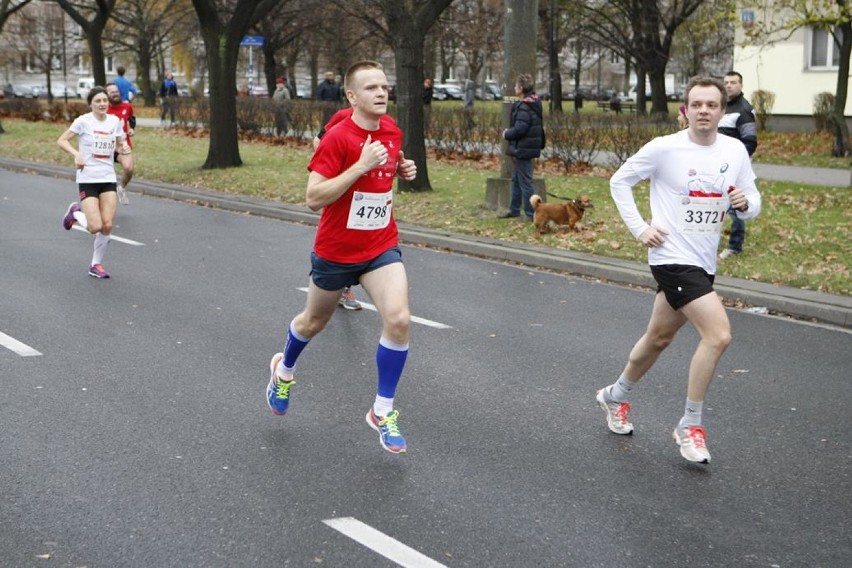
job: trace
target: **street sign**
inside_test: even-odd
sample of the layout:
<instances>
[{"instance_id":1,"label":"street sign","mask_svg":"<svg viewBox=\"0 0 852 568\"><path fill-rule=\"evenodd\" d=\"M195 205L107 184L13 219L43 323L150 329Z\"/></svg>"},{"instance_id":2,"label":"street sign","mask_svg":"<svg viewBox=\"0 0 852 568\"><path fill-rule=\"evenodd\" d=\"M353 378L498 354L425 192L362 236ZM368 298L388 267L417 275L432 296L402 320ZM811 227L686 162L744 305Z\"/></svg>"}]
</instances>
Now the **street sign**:
<instances>
[{"instance_id":1,"label":"street sign","mask_svg":"<svg viewBox=\"0 0 852 568\"><path fill-rule=\"evenodd\" d=\"M260 47L264 45L264 36L255 36L245 35L241 41L240 46Z\"/></svg>"}]
</instances>

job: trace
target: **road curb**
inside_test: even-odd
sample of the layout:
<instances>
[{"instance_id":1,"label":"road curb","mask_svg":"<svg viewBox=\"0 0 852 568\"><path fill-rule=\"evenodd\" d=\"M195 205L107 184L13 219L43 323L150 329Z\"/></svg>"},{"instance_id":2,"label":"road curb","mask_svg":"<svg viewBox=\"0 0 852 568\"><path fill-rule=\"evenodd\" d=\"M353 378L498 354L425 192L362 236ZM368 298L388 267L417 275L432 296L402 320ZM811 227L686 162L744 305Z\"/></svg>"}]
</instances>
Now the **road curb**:
<instances>
[{"instance_id":1,"label":"road curb","mask_svg":"<svg viewBox=\"0 0 852 568\"><path fill-rule=\"evenodd\" d=\"M456 252L489 259L554 270L614 283L647 287L656 287L646 264L547 247L458 234L399 223L400 239L405 244L448 249ZM714 288L723 298L765 308L772 312L852 328L852 297L841 296L723 276L718 276ZM299 206L268 200L221 193L201 188L194 188L134 178L131 193L138 193L232 211L312 225L318 224L319 215ZM0 167L15 171L75 180L75 172L69 168L52 164L23 161L0 156Z\"/></svg>"}]
</instances>

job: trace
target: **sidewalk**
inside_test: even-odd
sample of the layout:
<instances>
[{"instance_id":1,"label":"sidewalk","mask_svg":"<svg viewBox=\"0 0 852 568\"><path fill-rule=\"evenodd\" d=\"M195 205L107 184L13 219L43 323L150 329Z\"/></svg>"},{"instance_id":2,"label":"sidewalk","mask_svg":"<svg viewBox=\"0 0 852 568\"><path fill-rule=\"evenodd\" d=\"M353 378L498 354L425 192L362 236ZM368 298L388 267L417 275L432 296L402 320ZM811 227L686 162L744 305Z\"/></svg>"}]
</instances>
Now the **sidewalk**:
<instances>
[{"instance_id":1,"label":"sidewalk","mask_svg":"<svg viewBox=\"0 0 852 568\"><path fill-rule=\"evenodd\" d=\"M448 249L456 252L494 260L511 262L535 267L556 270L609 282L653 288L655 285L646 264L535 245L462 235L404 224L399 224L400 239L403 243ZM728 277L718 276L714 288L723 298L766 309L770 312L852 328L852 297L834 295ZM232 211L245 212L256 215L312 225L318 224L319 216L302 207L279 202L161 183L157 183L135 178L129 192L195 203ZM72 180L75 174L70 167L24 161L0 156L0 168Z\"/></svg>"}]
</instances>

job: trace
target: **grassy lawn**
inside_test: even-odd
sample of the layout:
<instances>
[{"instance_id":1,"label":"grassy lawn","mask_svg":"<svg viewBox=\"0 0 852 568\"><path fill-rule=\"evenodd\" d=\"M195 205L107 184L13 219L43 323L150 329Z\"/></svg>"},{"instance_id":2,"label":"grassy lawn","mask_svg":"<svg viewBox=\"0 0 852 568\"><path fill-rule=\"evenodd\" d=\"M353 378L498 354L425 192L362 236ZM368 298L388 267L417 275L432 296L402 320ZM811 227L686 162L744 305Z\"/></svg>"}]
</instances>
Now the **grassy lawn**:
<instances>
[{"instance_id":1,"label":"grassy lawn","mask_svg":"<svg viewBox=\"0 0 852 568\"><path fill-rule=\"evenodd\" d=\"M531 243L644 262L647 252L626 230L609 195L608 178L612 172L604 169L565 175L557 164L536 163L536 175L545 178L548 192L567 198L588 193L596 207L587 214L582 230L546 236L537 241L531 225L515 220L496 220L497 212L487 209L484 203L486 179L499 176L499 162L495 157L477 161L429 161L427 168L433 192L398 194L394 212L399 222L509 241ZM759 219L749 222L745 253L720 264L718 274L845 295L852 294L849 271L852 264L852 242L849 237L852 218L852 190L848 188L827 188L794 183L759 181L764 207ZM140 128L134 139L137 177L264 198L295 204L303 203L307 173L305 168L311 153L310 144L241 142L240 153L245 166L227 170L203 171L199 168L207 156L208 140L204 135L186 135L177 131ZM2 121L7 133L0 136L0 155L36 161L59 163L72 167L72 160L54 144L64 125L7 120ZM635 193L641 210L648 216L647 185L639 185Z\"/></svg>"}]
</instances>

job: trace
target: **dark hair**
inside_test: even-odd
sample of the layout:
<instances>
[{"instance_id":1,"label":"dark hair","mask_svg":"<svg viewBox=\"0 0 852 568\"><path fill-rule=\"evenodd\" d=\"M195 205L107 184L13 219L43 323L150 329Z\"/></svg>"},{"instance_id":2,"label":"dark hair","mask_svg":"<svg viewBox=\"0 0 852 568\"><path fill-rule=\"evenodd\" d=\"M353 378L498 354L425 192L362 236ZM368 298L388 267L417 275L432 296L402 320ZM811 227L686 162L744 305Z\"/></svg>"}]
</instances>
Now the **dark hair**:
<instances>
[{"instance_id":1,"label":"dark hair","mask_svg":"<svg viewBox=\"0 0 852 568\"><path fill-rule=\"evenodd\" d=\"M727 93L723 81L719 78L708 76L695 76L690 79L686 86L685 93L685 101L688 106L689 102L689 94L692 89L697 86L706 87L710 86L715 87L720 91L720 100L722 109L727 108Z\"/></svg>"},{"instance_id":2,"label":"dark hair","mask_svg":"<svg viewBox=\"0 0 852 568\"><path fill-rule=\"evenodd\" d=\"M741 84L743 82L743 78L741 74L733 70L729 71L730 72L725 73L725 77L732 76L737 76Z\"/></svg>"},{"instance_id":3,"label":"dark hair","mask_svg":"<svg viewBox=\"0 0 852 568\"><path fill-rule=\"evenodd\" d=\"M346 72L344 84L346 89L350 88L353 75L358 71L366 69L372 69L383 70L383 66L379 62L368 60L364 60L355 63L350 66Z\"/></svg>"},{"instance_id":4,"label":"dark hair","mask_svg":"<svg viewBox=\"0 0 852 568\"><path fill-rule=\"evenodd\" d=\"M124 66L117 66L116 70L118 75L121 76L123 76L124 75L126 70Z\"/></svg>"},{"instance_id":5,"label":"dark hair","mask_svg":"<svg viewBox=\"0 0 852 568\"><path fill-rule=\"evenodd\" d=\"M535 84L532 75L528 74L519 74L516 80L516 85L520 86L522 90L523 94L528 95L534 91Z\"/></svg>"},{"instance_id":6,"label":"dark hair","mask_svg":"<svg viewBox=\"0 0 852 568\"><path fill-rule=\"evenodd\" d=\"M87 105L91 105L93 99L97 94L102 93L108 96L105 88L101 86L95 86L89 90L87 97Z\"/></svg>"}]
</instances>

